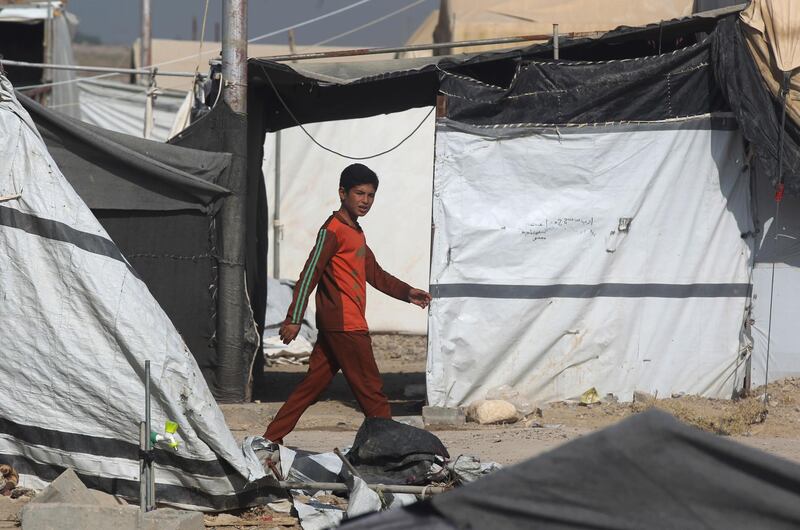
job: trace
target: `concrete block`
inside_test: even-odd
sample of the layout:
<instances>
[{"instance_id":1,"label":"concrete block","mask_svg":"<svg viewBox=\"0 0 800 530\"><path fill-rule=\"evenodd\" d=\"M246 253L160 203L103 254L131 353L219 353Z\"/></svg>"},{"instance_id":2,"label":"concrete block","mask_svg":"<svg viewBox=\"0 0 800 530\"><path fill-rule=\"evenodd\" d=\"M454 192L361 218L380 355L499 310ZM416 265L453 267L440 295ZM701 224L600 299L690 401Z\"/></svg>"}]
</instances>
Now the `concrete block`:
<instances>
[{"instance_id":1,"label":"concrete block","mask_svg":"<svg viewBox=\"0 0 800 530\"><path fill-rule=\"evenodd\" d=\"M60 530L68 528L87 530L205 530L202 513L169 509L160 509L144 514L135 506L112 506L80 505L65 503L29 504L21 511L22 530Z\"/></svg>"},{"instance_id":2,"label":"concrete block","mask_svg":"<svg viewBox=\"0 0 800 530\"><path fill-rule=\"evenodd\" d=\"M73 469L68 468L30 502L35 504L50 503L67 503L89 505L96 504L95 497L91 494L89 490L82 482Z\"/></svg>"},{"instance_id":3,"label":"concrete block","mask_svg":"<svg viewBox=\"0 0 800 530\"><path fill-rule=\"evenodd\" d=\"M466 421L466 417L464 411L459 408L425 406L422 411L422 415L425 426L432 426L436 425L449 426L465 425Z\"/></svg>"}]
</instances>

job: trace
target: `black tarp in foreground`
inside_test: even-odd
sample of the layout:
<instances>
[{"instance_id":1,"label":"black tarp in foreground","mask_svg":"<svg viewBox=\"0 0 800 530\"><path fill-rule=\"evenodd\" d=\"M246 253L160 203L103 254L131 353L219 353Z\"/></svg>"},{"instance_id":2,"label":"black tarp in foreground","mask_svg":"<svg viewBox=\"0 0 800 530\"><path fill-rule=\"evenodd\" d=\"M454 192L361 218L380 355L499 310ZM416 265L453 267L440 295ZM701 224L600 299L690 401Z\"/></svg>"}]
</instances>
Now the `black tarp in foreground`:
<instances>
[{"instance_id":1,"label":"black tarp in foreground","mask_svg":"<svg viewBox=\"0 0 800 530\"><path fill-rule=\"evenodd\" d=\"M757 528L784 529L800 527L800 465L683 424L666 413L653 410L635 416L606 429L564 445L541 456L502 470L474 483L406 508L365 517L344 525L347 529L464 528L632 529L753 529Z\"/></svg>"}]
</instances>

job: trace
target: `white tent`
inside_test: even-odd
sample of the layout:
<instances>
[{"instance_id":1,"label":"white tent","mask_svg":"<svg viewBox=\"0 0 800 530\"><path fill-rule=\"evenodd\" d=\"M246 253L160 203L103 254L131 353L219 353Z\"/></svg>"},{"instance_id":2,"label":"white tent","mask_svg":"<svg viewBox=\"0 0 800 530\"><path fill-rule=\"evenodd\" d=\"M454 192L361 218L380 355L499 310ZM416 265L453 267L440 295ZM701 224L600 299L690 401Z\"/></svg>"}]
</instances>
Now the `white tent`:
<instances>
[{"instance_id":1,"label":"white tent","mask_svg":"<svg viewBox=\"0 0 800 530\"><path fill-rule=\"evenodd\" d=\"M430 106L397 113L357 119L309 124L304 127L320 144L351 156L367 156L382 152L396 145L422 123L417 132L396 149L384 155L362 161L376 172L381 180L374 208L362 221L368 243L385 270L411 284L424 289L428 284L429 267L431 194L432 190L434 118ZM339 205L337 189L340 171L353 162L318 147L297 127L266 135L263 171L267 184L270 217L269 250L269 273L273 274L275 254L275 233L274 229L276 165L275 153L276 135L280 134L280 193L278 257L280 277L296 280L306 260L319 227ZM369 287L367 317L371 331L426 334L427 325L425 312L416 307L390 298Z\"/></svg>"},{"instance_id":2,"label":"white tent","mask_svg":"<svg viewBox=\"0 0 800 530\"><path fill-rule=\"evenodd\" d=\"M235 441L195 361L169 319L110 238L55 165L27 112L20 106L7 79L0 77L0 216L0 238L6 256L0 269L0 291L3 295L0 316L0 342L4 345L0 374L8 390L0 410L0 459L19 470L22 486L42 487L67 467L73 467L87 485L132 498L138 497L138 425L144 414L144 361L152 361L152 412L155 431L169 419L178 423L181 443L177 451L158 449L155 460L157 500L177 505L204 508L225 508L241 506L241 494L265 473L252 452Z\"/></svg>"},{"instance_id":3,"label":"white tent","mask_svg":"<svg viewBox=\"0 0 800 530\"><path fill-rule=\"evenodd\" d=\"M428 397L431 405L458 406L481 398L500 385L510 385L535 402L575 398L591 387L629 401L636 389L667 397L676 392L728 398L742 385L746 367L737 353L747 300L751 244L740 235L751 230L749 173L742 170L744 155L740 135L706 116L692 120L663 124L520 132L511 139L442 125L437 134L432 282L436 296L432 308L428 371Z\"/></svg>"}]
</instances>

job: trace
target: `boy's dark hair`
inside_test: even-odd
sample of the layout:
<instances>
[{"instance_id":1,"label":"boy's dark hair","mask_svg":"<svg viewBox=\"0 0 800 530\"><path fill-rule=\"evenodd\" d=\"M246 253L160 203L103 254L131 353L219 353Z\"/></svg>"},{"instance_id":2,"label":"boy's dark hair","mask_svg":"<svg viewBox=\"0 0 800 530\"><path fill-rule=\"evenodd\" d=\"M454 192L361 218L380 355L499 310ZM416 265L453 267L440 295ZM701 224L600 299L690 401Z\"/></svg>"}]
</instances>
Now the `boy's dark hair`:
<instances>
[{"instance_id":1,"label":"boy's dark hair","mask_svg":"<svg viewBox=\"0 0 800 530\"><path fill-rule=\"evenodd\" d=\"M339 185L346 192L355 186L363 184L370 184L374 185L377 191L379 180L375 172L363 164L355 163L346 167L341 174Z\"/></svg>"}]
</instances>

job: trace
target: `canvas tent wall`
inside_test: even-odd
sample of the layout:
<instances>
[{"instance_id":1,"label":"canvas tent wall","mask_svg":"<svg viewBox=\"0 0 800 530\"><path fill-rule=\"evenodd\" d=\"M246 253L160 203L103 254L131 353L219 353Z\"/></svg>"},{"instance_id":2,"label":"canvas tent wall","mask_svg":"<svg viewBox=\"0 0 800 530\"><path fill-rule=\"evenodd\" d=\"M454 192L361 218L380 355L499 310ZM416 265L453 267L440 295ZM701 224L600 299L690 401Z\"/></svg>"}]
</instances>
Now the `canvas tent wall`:
<instances>
[{"instance_id":1,"label":"canvas tent wall","mask_svg":"<svg viewBox=\"0 0 800 530\"><path fill-rule=\"evenodd\" d=\"M716 207L722 224L700 223L698 230L710 241L723 241L720 257L687 272L677 268L669 273L683 276L672 283L693 287L692 273L700 283L711 283L727 290L721 294L683 292L684 296L714 305L715 319L725 322L724 336L705 343L711 354L696 357L698 364L681 374L671 373L672 382L650 380L654 388L668 388L676 378L694 379L692 392L723 395L742 385L749 347L739 340L748 306L749 272L755 243L748 179L741 177L742 134L753 152L752 169L768 183L775 175L778 130L775 108L740 40L740 30L734 19L699 15L640 28L623 28L596 39L577 39L561 43L561 62L551 66L552 48L548 45L492 54L453 56L430 59L407 59L388 63L293 66L251 60L250 83L255 109L251 107L251 128L274 130L300 123L358 117L430 105L437 92L448 96L446 111L450 121L439 125L453 129L451 137L470 135L480 138L487 130L498 129L483 141L487 152L523 142L508 124L521 107L531 111L523 122L535 130L537 126L551 127L548 132L527 133L531 142L556 142L553 146L572 145L577 139L589 147L601 137L586 130L571 131L573 124L616 122L655 122L657 131L633 127L622 131L640 144L662 145L669 136L690 155L689 143L706 147L693 154L709 187L695 190L695 197L714 207L696 209L706 215ZM508 354L494 337L489 341L457 333L444 337L454 326L477 327L489 318L482 310L460 311L451 318L432 316L430 330L433 345L437 333L448 340L451 351L469 351L446 376L436 375L437 361L431 361L428 372L429 401L450 404L481 394L480 374L468 372L470 365L492 353ZM529 106L512 104L524 78L523 72L532 76L527 91L552 100L545 104ZM621 80L619 90L604 90L584 83L584 72ZM791 168L796 158L797 143L793 134L786 134L784 167ZM672 163L672 175L636 170L653 184L684 176ZM564 71L563 91L554 96L542 78ZM476 266L459 272L484 271L498 264L479 261L489 252L467 253ZM459 201L446 201L445 214L476 197L467 193L463 179ZM458 379L476 387L454 400L447 396ZM437 153L437 171L456 165L459 157ZM434 312L452 292L434 286ZM434 267L460 267L441 252L433 260ZM716 364L716 375L702 380L700 361ZM513 175L513 155L493 159ZM786 180L787 188L797 191L798 179L796 174ZM602 385L602 377L593 376L575 381ZM588 290L590 297L603 298L618 294ZM574 388L555 390L559 397L573 397ZM567 369L579 356L568 355L562 366ZM469 151L466 140L452 155ZM581 86L583 100L568 89ZM476 88L458 93L459 83ZM699 335L701 331L690 326L684 333ZM558 188L565 196L571 198L570 188ZM725 266L721 265L728 251L733 253ZM734 119L740 131L730 130ZM685 226L686 241L693 232ZM664 153L665 164L675 162ZM681 67L675 60L688 60ZM492 384L514 383L513 379ZM439 358L438 366L448 363Z\"/></svg>"},{"instance_id":2,"label":"canvas tent wall","mask_svg":"<svg viewBox=\"0 0 800 530\"><path fill-rule=\"evenodd\" d=\"M4 360L0 368L9 392L0 409L0 458L19 472L22 485L40 488L71 466L88 486L133 499L138 498L139 424L144 413L144 362L152 362L152 413L155 430L167 420L178 422L181 443L176 451L159 449L155 453L157 501L203 509L237 508L266 491L256 482L265 474L256 457L235 442L193 356L141 277L64 177L29 116L15 98L11 84L0 75L0 155L0 231L5 257L0 273L3 305L0 315Z\"/></svg>"},{"instance_id":3,"label":"canvas tent wall","mask_svg":"<svg viewBox=\"0 0 800 530\"><path fill-rule=\"evenodd\" d=\"M32 115L52 155L68 180L98 218L184 337L214 395L223 401L244 394L247 387L252 356L258 341L255 328L263 321L266 291L259 288L257 271L260 263L255 223L250 225L254 235L249 240L247 264L249 294L222 293L245 307L249 318L242 326L249 332L241 338L247 357L244 370L232 381L220 377L234 362L221 349L217 339L221 326L233 324L218 317L219 265L224 255L225 236L216 217L235 177L231 174L229 154L218 152L221 133L232 118L227 107L221 106L184 133L183 143L195 145L197 149L159 143L112 132L76 121L49 110L23 97L23 103ZM255 201L259 197L257 185L249 196Z\"/></svg>"}]
</instances>

